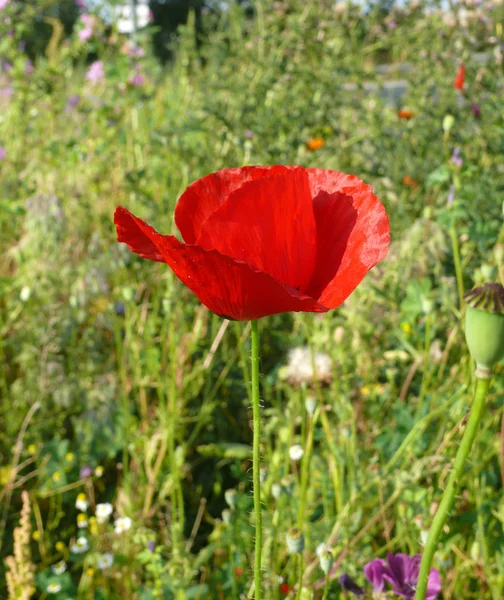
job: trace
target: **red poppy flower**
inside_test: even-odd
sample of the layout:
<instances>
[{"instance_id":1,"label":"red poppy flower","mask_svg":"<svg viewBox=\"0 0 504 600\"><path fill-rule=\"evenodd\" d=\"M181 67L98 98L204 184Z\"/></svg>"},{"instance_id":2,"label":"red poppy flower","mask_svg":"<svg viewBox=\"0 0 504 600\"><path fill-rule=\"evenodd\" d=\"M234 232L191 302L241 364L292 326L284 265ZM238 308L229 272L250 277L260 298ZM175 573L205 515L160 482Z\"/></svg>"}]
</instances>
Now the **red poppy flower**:
<instances>
[{"instance_id":1,"label":"red poppy flower","mask_svg":"<svg viewBox=\"0 0 504 600\"><path fill-rule=\"evenodd\" d=\"M454 81L454 87L457 89L462 90L464 87L465 75L466 71L464 65L460 65L456 77Z\"/></svg>"},{"instance_id":2,"label":"red poppy flower","mask_svg":"<svg viewBox=\"0 0 504 600\"><path fill-rule=\"evenodd\" d=\"M281 166L226 169L209 175L191 184L179 199L175 212L175 221L186 243L181 243L175 237L162 235L121 206L115 210L118 239L143 258L167 263L178 277L213 312L231 319L250 320L288 311L325 312L338 306L346 299L372 267L385 257L389 242L389 225L385 210L368 185L355 176L328 170Z\"/></svg>"},{"instance_id":3,"label":"red poppy flower","mask_svg":"<svg viewBox=\"0 0 504 600\"><path fill-rule=\"evenodd\" d=\"M282 594L287 595L290 591L291 589L289 585L285 583L281 583L279 587Z\"/></svg>"}]
</instances>

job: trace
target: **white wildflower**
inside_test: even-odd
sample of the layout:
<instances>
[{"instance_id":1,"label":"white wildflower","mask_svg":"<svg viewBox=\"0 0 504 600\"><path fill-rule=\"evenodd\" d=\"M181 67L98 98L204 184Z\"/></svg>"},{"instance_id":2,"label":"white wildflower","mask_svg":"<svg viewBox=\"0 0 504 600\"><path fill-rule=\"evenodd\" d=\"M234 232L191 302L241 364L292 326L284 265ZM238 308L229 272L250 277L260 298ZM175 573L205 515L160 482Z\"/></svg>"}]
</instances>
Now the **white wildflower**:
<instances>
[{"instance_id":1,"label":"white wildflower","mask_svg":"<svg viewBox=\"0 0 504 600\"><path fill-rule=\"evenodd\" d=\"M89 505L86 495L84 493L80 493L77 497L75 505L78 510L82 512L86 511Z\"/></svg>"},{"instance_id":2,"label":"white wildflower","mask_svg":"<svg viewBox=\"0 0 504 600\"><path fill-rule=\"evenodd\" d=\"M51 594L55 594L59 592L61 590L61 586L59 583L55 583L53 582L48 585L46 589L47 593Z\"/></svg>"},{"instance_id":3,"label":"white wildflower","mask_svg":"<svg viewBox=\"0 0 504 600\"><path fill-rule=\"evenodd\" d=\"M303 448L298 444L294 444L296 445L291 446L289 450L289 453L291 460L296 461L294 462L300 461L303 456L304 452Z\"/></svg>"},{"instance_id":4,"label":"white wildflower","mask_svg":"<svg viewBox=\"0 0 504 600\"><path fill-rule=\"evenodd\" d=\"M70 551L75 554L78 554L86 552L89 548L89 543L86 537L80 536L82 537L77 538L76 542L71 546Z\"/></svg>"},{"instance_id":5,"label":"white wildflower","mask_svg":"<svg viewBox=\"0 0 504 600\"><path fill-rule=\"evenodd\" d=\"M304 382L308 383L313 381L314 377L311 352L308 347L296 347L289 351L288 358L288 364L285 370L286 379L292 384L300 384ZM332 361L328 354L320 352L315 352L314 357L316 379L320 382L330 382L333 376L332 369Z\"/></svg>"},{"instance_id":6,"label":"white wildflower","mask_svg":"<svg viewBox=\"0 0 504 600\"><path fill-rule=\"evenodd\" d=\"M119 534L123 533L127 531L131 528L132 522L131 518L127 517L121 517L115 520L115 533Z\"/></svg>"},{"instance_id":7,"label":"white wildflower","mask_svg":"<svg viewBox=\"0 0 504 600\"><path fill-rule=\"evenodd\" d=\"M112 554L108 553L103 553L105 554L100 555L97 560L97 564L98 568L103 569L109 568L113 564L114 560L114 558Z\"/></svg>"},{"instance_id":8,"label":"white wildflower","mask_svg":"<svg viewBox=\"0 0 504 600\"><path fill-rule=\"evenodd\" d=\"M95 513L96 517L98 523L102 524L108 521L109 518L113 511L113 506L109 503L100 503L102 504L97 504Z\"/></svg>"},{"instance_id":9,"label":"white wildflower","mask_svg":"<svg viewBox=\"0 0 504 600\"><path fill-rule=\"evenodd\" d=\"M52 570L54 574L59 575L63 574L66 570L67 566L65 562L63 561L59 561L59 562L55 564L52 566Z\"/></svg>"}]
</instances>

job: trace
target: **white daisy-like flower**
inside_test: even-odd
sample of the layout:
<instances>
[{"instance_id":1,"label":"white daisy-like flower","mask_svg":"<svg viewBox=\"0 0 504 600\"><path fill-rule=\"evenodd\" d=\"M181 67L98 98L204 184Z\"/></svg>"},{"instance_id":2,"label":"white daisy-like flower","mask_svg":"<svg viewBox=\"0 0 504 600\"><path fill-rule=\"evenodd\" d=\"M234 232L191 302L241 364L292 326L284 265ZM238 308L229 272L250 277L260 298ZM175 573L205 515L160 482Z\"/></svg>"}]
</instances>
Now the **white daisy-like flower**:
<instances>
[{"instance_id":1,"label":"white daisy-like flower","mask_svg":"<svg viewBox=\"0 0 504 600\"><path fill-rule=\"evenodd\" d=\"M291 460L296 461L294 462L300 461L304 454L304 451L300 444L296 444L292 446L291 446L289 450L289 455L291 459Z\"/></svg>"},{"instance_id":2,"label":"white daisy-like flower","mask_svg":"<svg viewBox=\"0 0 504 600\"><path fill-rule=\"evenodd\" d=\"M67 566L65 562L66 561L59 561L59 562L55 564L51 567L54 574L59 575L63 574L66 570Z\"/></svg>"},{"instance_id":3,"label":"white daisy-like flower","mask_svg":"<svg viewBox=\"0 0 504 600\"><path fill-rule=\"evenodd\" d=\"M98 523L102 524L108 521L109 518L113 511L112 504L108 503L101 503L96 505L96 518Z\"/></svg>"},{"instance_id":4,"label":"white daisy-like flower","mask_svg":"<svg viewBox=\"0 0 504 600\"><path fill-rule=\"evenodd\" d=\"M123 533L127 531L131 528L132 522L131 518L127 517L121 517L117 519L116 519L114 524L115 526L115 533L119 534Z\"/></svg>"},{"instance_id":5,"label":"white daisy-like flower","mask_svg":"<svg viewBox=\"0 0 504 600\"><path fill-rule=\"evenodd\" d=\"M103 553L105 554L100 555L97 560L97 564L98 568L103 569L109 568L113 564L114 560L114 558L112 554L108 553Z\"/></svg>"},{"instance_id":6,"label":"white daisy-like flower","mask_svg":"<svg viewBox=\"0 0 504 600\"><path fill-rule=\"evenodd\" d=\"M70 551L75 554L78 554L86 552L89 548L89 543L86 537L80 536L82 537L77 538L76 542L71 546Z\"/></svg>"},{"instance_id":7,"label":"white daisy-like flower","mask_svg":"<svg viewBox=\"0 0 504 600\"><path fill-rule=\"evenodd\" d=\"M77 497L75 505L78 510L82 512L86 511L89 505L86 495L84 493L80 493Z\"/></svg>"},{"instance_id":8,"label":"white daisy-like flower","mask_svg":"<svg viewBox=\"0 0 504 600\"><path fill-rule=\"evenodd\" d=\"M61 589L61 585L58 583L53 582L48 585L46 589L47 593L51 594L55 594L59 592Z\"/></svg>"}]
</instances>

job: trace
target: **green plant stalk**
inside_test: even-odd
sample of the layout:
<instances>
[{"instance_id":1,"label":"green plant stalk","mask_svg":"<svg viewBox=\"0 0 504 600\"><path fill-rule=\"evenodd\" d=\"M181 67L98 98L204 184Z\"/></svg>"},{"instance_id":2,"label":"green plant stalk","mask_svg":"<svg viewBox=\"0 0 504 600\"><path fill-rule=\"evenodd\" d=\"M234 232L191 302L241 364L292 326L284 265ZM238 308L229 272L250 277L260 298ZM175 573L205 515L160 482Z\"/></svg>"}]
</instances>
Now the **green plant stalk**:
<instances>
[{"instance_id":1,"label":"green plant stalk","mask_svg":"<svg viewBox=\"0 0 504 600\"><path fill-rule=\"evenodd\" d=\"M253 430L253 484L255 527L255 548L254 571L254 580L255 600L261 600L261 581L262 577L261 568L262 540L261 490L260 489L260 409L259 386L259 330L257 320L251 322L251 331L252 353L251 357L252 381Z\"/></svg>"},{"instance_id":2,"label":"green plant stalk","mask_svg":"<svg viewBox=\"0 0 504 600\"><path fill-rule=\"evenodd\" d=\"M450 233L456 278L458 294L459 298L459 307L462 311L464 304L463 295L464 297L464 290L462 270L459 247L459 244L456 227L455 218L452 218L450 229Z\"/></svg>"},{"instance_id":3,"label":"green plant stalk","mask_svg":"<svg viewBox=\"0 0 504 600\"><path fill-rule=\"evenodd\" d=\"M327 600L328 596L329 586L329 576L327 573L325 576L325 580L323 596L322 600Z\"/></svg>"},{"instance_id":4,"label":"green plant stalk","mask_svg":"<svg viewBox=\"0 0 504 600\"><path fill-rule=\"evenodd\" d=\"M319 411L317 410L313 416L309 415L308 418L306 445L305 452L302 460L301 471L301 484L300 501L298 513L297 526L301 529L303 529L303 525L305 513L306 501L308 485L312 450L315 424L318 418Z\"/></svg>"},{"instance_id":5,"label":"green plant stalk","mask_svg":"<svg viewBox=\"0 0 504 600\"><path fill-rule=\"evenodd\" d=\"M453 468L449 477L447 485L440 504L433 520L422 557L417 587L414 600L425 600L429 575L432 562L441 532L453 503L462 476L464 464L473 444L482 416L486 395L489 389L490 379L477 377L475 393L470 413L461 443L456 456Z\"/></svg>"},{"instance_id":6,"label":"green plant stalk","mask_svg":"<svg viewBox=\"0 0 504 600\"><path fill-rule=\"evenodd\" d=\"M302 596L303 582L304 568L303 553L301 552L298 557L298 568L299 572L298 579L298 585L297 589L296 600L300 600Z\"/></svg>"},{"instance_id":7,"label":"green plant stalk","mask_svg":"<svg viewBox=\"0 0 504 600\"><path fill-rule=\"evenodd\" d=\"M431 337L431 313L426 313L425 328L424 351L423 369L421 386L419 394L418 403L418 410L421 410L421 406L429 383L428 378L428 372L430 355Z\"/></svg>"}]
</instances>

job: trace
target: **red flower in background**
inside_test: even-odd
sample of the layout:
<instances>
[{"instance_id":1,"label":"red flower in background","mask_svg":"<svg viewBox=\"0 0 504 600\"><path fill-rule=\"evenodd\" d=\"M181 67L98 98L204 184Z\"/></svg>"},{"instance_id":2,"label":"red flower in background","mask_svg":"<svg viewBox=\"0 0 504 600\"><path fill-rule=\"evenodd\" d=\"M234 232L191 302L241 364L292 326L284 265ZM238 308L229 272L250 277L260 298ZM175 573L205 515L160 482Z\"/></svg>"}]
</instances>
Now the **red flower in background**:
<instances>
[{"instance_id":1,"label":"red flower in background","mask_svg":"<svg viewBox=\"0 0 504 600\"><path fill-rule=\"evenodd\" d=\"M456 76L454 82L454 87L457 89L462 90L464 87L465 75L466 71L464 65L460 65Z\"/></svg>"},{"instance_id":2,"label":"red flower in background","mask_svg":"<svg viewBox=\"0 0 504 600\"><path fill-rule=\"evenodd\" d=\"M365 183L355 176L328 170L281 166L225 169L202 178L189 186L178 201L175 212L175 221L186 243L181 243L175 237L162 235L124 208L117 208L114 216L119 241L127 244L132 251L144 258L167 263L177 276L212 311L222 316L239 320L250 320L288 311L325 312L340 305L356 287L370 269L385 257L389 242L389 223L384 207Z\"/></svg>"}]
</instances>

